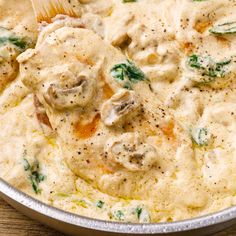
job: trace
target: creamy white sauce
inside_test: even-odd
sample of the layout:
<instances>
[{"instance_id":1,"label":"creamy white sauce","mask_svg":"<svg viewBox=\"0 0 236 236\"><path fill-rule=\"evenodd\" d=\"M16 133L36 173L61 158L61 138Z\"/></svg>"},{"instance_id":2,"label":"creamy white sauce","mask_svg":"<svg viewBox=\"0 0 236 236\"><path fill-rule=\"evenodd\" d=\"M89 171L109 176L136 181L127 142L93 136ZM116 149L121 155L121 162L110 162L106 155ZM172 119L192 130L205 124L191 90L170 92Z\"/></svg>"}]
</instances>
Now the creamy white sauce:
<instances>
[{"instance_id":1,"label":"creamy white sauce","mask_svg":"<svg viewBox=\"0 0 236 236\"><path fill-rule=\"evenodd\" d=\"M50 25L42 24L37 38L37 25L33 20L33 13L29 1L23 0L15 2L1 0L0 10L5 12L0 19L0 26L6 28L19 37L26 37L36 43L36 47L23 52L14 47L18 54L9 57L14 59L14 64L7 69L12 76L5 77L1 75L5 68L0 67L0 79L3 83L0 101L0 176L16 187L42 201L64 210L100 219L129 222L160 222L180 220L215 212L235 204L236 184L234 171L236 167L236 75L236 33L219 35L209 32L214 26L236 21L236 2L228 0L219 1L215 0L198 1L186 0L142 0L132 3L124 3L120 0L107 1L103 0L79 1L77 6L81 8L82 16L77 19L64 16L57 16ZM135 68L139 81L129 81L129 74L125 74L123 82L120 78L120 70L125 67ZM9 53L13 44L7 44L5 50ZM19 14L23 5L26 15ZM121 62L123 67L115 68ZM11 12L16 12L14 18Z\"/></svg>"}]
</instances>

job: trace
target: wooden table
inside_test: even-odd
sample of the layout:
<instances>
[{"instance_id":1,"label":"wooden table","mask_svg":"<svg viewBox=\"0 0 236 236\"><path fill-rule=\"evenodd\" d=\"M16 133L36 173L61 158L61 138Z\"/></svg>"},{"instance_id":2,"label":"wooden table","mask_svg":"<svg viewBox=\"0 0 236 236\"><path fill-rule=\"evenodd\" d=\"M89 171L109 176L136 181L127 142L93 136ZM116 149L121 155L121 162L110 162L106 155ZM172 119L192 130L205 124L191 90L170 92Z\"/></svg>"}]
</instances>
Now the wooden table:
<instances>
[{"instance_id":1,"label":"wooden table","mask_svg":"<svg viewBox=\"0 0 236 236\"><path fill-rule=\"evenodd\" d=\"M1 199L0 200L0 236L53 236L63 236L63 235L55 231L50 229L35 221L28 218L15 210Z\"/></svg>"},{"instance_id":2,"label":"wooden table","mask_svg":"<svg viewBox=\"0 0 236 236\"><path fill-rule=\"evenodd\" d=\"M63 234L57 232L35 221L28 218L15 210L7 204L2 200L0 198L0 236L9 236L13 235L22 236L63 236ZM236 226L233 227L223 232L219 233L213 236L236 236Z\"/></svg>"}]
</instances>

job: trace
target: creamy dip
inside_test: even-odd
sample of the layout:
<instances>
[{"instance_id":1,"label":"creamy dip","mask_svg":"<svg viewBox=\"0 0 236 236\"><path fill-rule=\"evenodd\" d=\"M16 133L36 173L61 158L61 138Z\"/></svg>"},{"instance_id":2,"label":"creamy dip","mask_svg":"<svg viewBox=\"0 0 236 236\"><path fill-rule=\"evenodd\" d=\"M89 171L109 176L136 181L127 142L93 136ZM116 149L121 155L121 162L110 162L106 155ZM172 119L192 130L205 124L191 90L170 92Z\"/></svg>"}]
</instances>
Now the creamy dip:
<instances>
[{"instance_id":1,"label":"creamy dip","mask_svg":"<svg viewBox=\"0 0 236 236\"><path fill-rule=\"evenodd\" d=\"M30 195L50 205L75 213L99 219L134 223L167 222L186 219L218 211L236 204L236 9L236 1L228 0L140 0L135 1L115 0L111 1L99 0L74 1L70 3L82 14L77 18L59 15L49 23L42 22L38 31L29 0L11 1L1 0L0 5L0 52L0 176L11 184Z\"/></svg>"}]
</instances>

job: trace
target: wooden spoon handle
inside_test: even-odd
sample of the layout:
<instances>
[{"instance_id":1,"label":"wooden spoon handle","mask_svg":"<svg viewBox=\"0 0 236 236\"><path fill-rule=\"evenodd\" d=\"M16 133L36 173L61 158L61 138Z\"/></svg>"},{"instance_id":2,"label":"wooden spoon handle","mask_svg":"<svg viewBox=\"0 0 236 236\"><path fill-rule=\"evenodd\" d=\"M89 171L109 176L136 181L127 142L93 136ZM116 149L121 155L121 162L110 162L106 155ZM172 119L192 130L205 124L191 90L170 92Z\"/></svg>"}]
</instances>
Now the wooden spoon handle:
<instances>
[{"instance_id":1,"label":"wooden spoon handle","mask_svg":"<svg viewBox=\"0 0 236 236\"><path fill-rule=\"evenodd\" d=\"M58 14L62 14L74 17L78 16L78 12L76 12L76 8L69 2L71 1L63 0L31 0L36 18L39 23L43 21L50 22L52 21L50 20Z\"/></svg>"}]
</instances>

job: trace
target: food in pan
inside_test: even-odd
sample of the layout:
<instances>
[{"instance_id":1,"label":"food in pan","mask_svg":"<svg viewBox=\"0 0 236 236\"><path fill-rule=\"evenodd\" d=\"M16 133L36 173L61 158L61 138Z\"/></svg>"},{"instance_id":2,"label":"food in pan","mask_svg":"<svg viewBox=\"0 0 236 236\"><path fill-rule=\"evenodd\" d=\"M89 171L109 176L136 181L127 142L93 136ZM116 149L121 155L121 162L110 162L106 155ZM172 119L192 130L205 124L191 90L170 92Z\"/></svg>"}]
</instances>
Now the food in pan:
<instances>
[{"instance_id":1,"label":"food in pan","mask_svg":"<svg viewBox=\"0 0 236 236\"><path fill-rule=\"evenodd\" d=\"M236 204L236 47L236 2L228 0L219 1L215 0L196 1L192 0L152 0L126 1L84 0L71 2L75 10L80 13L77 18L59 14L48 22L36 23L30 1L26 0L14 1L0 1L1 16L0 21L0 89L0 176L19 189L48 204L78 214L106 220L137 223L168 222L195 217L218 211Z\"/></svg>"}]
</instances>

